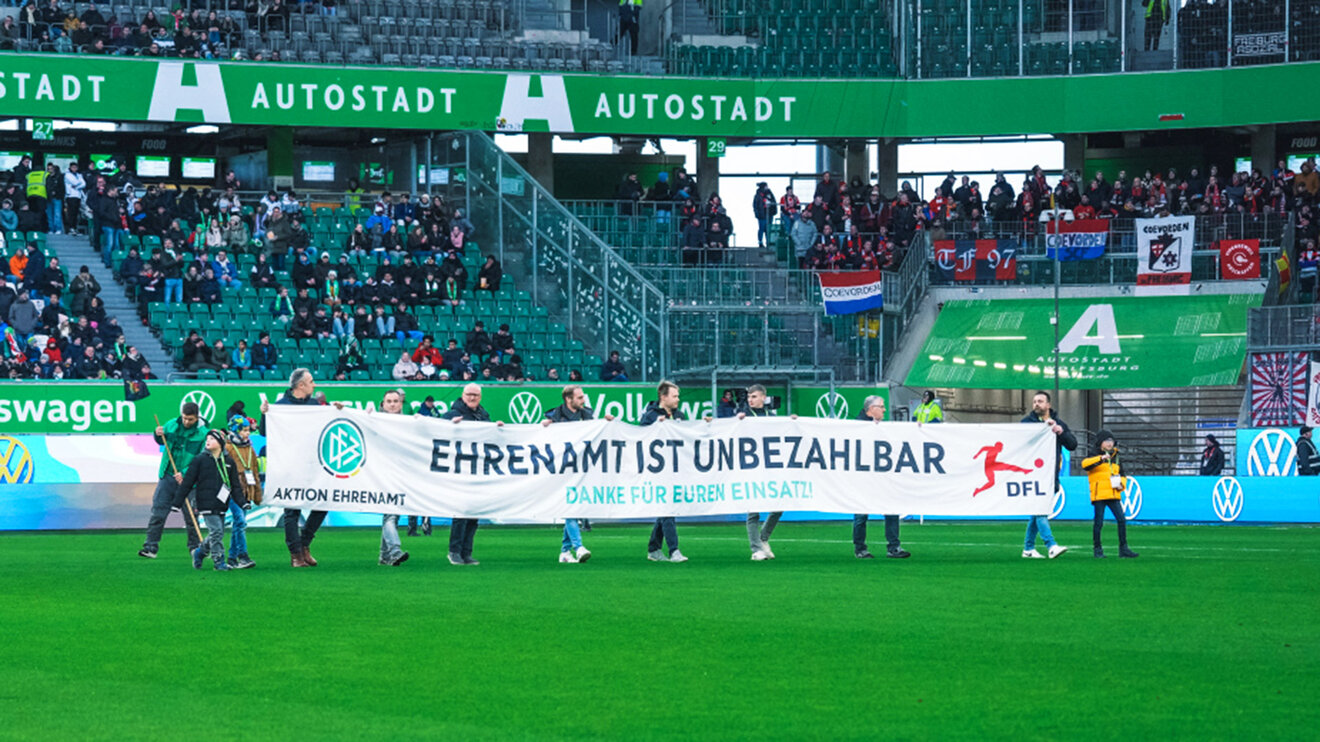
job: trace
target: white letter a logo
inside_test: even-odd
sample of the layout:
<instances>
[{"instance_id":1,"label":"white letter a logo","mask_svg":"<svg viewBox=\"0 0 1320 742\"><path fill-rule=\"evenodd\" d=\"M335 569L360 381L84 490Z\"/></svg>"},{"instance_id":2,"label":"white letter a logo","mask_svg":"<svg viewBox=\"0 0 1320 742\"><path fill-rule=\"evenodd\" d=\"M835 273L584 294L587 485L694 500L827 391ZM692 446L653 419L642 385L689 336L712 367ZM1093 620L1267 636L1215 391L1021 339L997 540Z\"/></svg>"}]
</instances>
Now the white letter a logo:
<instances>
[{"instance_id":1,"label":"white letter a logo","mask_svg":"<svg viewBox=\"0 0 1320 742\"><path fill-rule=\"evenodd\" d=\"M565 89L563 77L558 75L538 75L541 90L539 96L531 96L532 76L524 74L508 74L506 80L500 112L500 127L513 131L523 131L526 120L545 120L548 125L548 131L558 133L572 133L574 129Z\"/></svg>"},{"instance_id":2,"label":"white letter a logo","mask_svg":"<svg viewBox=\"0 0 1320 742\"><path fill-rule=\"evenodd\" d=\"M1089 306L1060 342L1060 353L1073 353L1080 345L1094 345L1102 354L1121 354L1121 351L1112 304L1098 304ZM1098 334L1092 336L1088 333L1094 325Z\"/></svg>"},{"instance_id":3,"label":"white letter a logo","mask_svg":"<svg viewBox=\"0 0 1320 742\"><path fill-rule=\"evenodd\" d=\"M171 62L160 62L158 68L152 94L148 118L155 121L177 121L178 110L197 110L202 112L205 123L231 123L230 114L218 64ZM196 76L196 85L183 85L184 65L190 65Z\"/></svg>"}]
</instances>

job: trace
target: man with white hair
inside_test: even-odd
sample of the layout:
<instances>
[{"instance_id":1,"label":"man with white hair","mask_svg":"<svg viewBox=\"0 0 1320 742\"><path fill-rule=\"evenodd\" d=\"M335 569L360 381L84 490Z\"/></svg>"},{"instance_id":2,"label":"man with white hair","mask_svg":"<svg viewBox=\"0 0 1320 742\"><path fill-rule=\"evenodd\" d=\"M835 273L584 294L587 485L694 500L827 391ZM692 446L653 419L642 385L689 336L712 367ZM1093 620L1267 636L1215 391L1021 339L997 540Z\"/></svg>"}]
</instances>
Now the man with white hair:
<instances>
[{"instance_id":1,"label":"man with white hair","mask_svg":"<svg viewBox=\"0 0 1320 742\"><path fill-rule=\"evenodd\" d=\"M900 517L896 514L884 514L888 558L899 559L907 558L912 555L902 548L899 537ZM853 539L855 556L860 559L871 559L875 556L869 552L866 542L867 523L869 518L868 514L856 514L853 520ZM878 422L886 421L886 407L884 399L878 395L871 395L864 400L861 414L858 419Z\"/></svg>"},{"instance_id":2,"label":"man with white hair","mask_svg":"<svg viewBox=\"0 0 1320 742\"><path fill-rule=\"evenodd\" d=\"M451 564L473 566L480 564L472 557L474 537L479 524L478 519L452 518L448 558ZM489 413L481 406L482 392L480 385L470 382L463 389L460 400L455 401L442 417L452 420L457 424L463 421L484 422L492 422Z\"/></svg>"}]
</instances>

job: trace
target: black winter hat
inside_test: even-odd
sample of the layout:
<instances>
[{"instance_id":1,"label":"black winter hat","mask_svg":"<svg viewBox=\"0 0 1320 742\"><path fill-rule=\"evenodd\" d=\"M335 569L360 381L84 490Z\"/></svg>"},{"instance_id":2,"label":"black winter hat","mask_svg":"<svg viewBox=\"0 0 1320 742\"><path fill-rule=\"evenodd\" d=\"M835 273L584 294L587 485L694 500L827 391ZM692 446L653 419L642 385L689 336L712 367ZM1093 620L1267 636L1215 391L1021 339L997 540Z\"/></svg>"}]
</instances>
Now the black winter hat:
<instances>
[{"instance_id":1,"label":"black winter hat","mask_svg":"<svg viewBox=\"0 0 1320 742\"><path fill-rule=\"evenodd\" d=\"M1106 440L1116 440L1114 435L1108 430L1103 429L1098 431L1095 437L1095 443L1097 447L1102 444Z\"/></svg>"}]
</instances>

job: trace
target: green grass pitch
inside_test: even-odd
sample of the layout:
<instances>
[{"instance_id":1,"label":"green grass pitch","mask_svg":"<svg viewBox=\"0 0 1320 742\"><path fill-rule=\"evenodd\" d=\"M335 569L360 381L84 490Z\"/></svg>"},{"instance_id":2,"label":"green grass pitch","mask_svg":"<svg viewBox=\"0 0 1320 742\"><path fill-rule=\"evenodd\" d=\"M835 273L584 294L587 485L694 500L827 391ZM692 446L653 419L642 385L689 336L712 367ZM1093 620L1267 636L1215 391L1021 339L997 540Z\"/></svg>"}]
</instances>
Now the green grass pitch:
<instances>
[{"instance_id":1,"label":"green grass pitch","mask_svg":"<svg viewBox=\"0 0 1320 742\"><path fill-rule=\"evenodd\" d=\"M378 530L323 529L313 547L319 568L291 570L280 532L250 532L255 570L226 573L192 570L179 530L168 531L158 561L139 559L140 533L29 533L0 535L0 740L589 740L1008 739L1012 740L1315 739L1320 720L1320 541L1313 527L1135 527L1130 536L1139 560L1092 559L1089 523L1056 523L1056 536L1074 549L1058 560L1021 560L1021 523L903 523L911 560L854 560L848 523L780 524L773 562L751 563L742 525L679 525L686 564L647 563L645 526L604 526L584 535L595 556L585 565L558 565L558 529L483 526L476 537L478 568L445 563L447 529L404 541L413 558L400 568L377 567ZM872 522L872 550L883 551L882 523Z\"/></svg>"}]
</instances>

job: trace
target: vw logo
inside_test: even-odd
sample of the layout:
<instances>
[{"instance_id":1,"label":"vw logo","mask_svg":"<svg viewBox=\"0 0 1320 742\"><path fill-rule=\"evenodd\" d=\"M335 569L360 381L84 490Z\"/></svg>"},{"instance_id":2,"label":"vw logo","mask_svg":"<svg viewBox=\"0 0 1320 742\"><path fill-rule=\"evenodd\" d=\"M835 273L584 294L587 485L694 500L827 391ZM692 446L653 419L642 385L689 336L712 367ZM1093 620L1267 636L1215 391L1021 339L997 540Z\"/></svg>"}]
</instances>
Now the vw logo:
<instances>
[{"instance_id":1,"label":"vw logo","mask_svg":"<svg viewBox=\"0 0 1320 742\"><path fill-rule=\"evenodd\" d=\"M1244 494L1240 484L1236 478L1227 476L1219 478L1212 489L1212 501L1215 512L1221 521L1226 522L1235 521L1241 513L1244 502Z\"/></svg>"},{"instance_id":2,"label":"vw logo","mask_svg":"<svg viewBox=\"0 0 1320 742\"><path fill-rule=\"evenodd\" d=\"M213 399L209 393L199 390L186 393L181 401L181 405L191 402L197 404L200 418L209 424L214 418L216 411L216 405Z\"/></svg>"},{"instance_id":3,"label":"vw logo","mask_svg":"<svg viewBox=\"0 0 1320 742\"><path fill-rule=\"evenodd\" d=\"M847 418L849 410L847 401L842 395L836 392L826 392L820 396L815 406L816 417L825 417L839 419Z\"/></svg>"},{"instance_id":4,"label":"vw logo","mask_svg":"<svg viewBox=\"0 0 1320 742\"><path fill-rule=\"evenodd\" d=\"M360 472L365 462L365 441L361 429L354 423L345 419L337 419L326 426L321 433L318 445L318 456L320 464L326 472L337 478L349 478Z\"/></svg>"},{"instance_id":5,"label":"vw logo","mask_svg":"<svg viewBox=\"0 0 1320 742\"><path fill-rule=\"evenodd\" d=\"M1291 476L1295 474L1296 452L1296 443L1286 431L1276 428L1271 428L1262 431L1256 435L1249 447L1247 472L1248 476Z\"/></svg>"},{"instance_id":6,"label":"vw logo","mask_svg":"<svg viewBox=\"0 0 1320 742\"><path fill-rule=\"evenodd\" d=\"M1142 489L1140 484L1135 477L1127 476L1127 488L1122 492L1121 502L1126 519L1131 520L1135 520L1138 516L1141 510L1142 504Z\"/></svg>"},{"instance_id":7,"label":"vw logo","mask_svg":"<svg viewBox=\"0 0 1320 742\"><path fill-rule=\"evenodd\" d=\"M1053 502L1051 512L1047 519L1052 520L1060 515L1066 504L1066 494L1064 489L1061 485L1056 492Z\"/></svg>"},{"instance_id":8,"label":"vw logo","mask_svg":"<svg viewBox=\"0 0 1320 742\"><path fill-rule=\"evenodd\" d=\"M31 483L34 479L34 462L29 451L17 438L6 436L0 436L0 483L7 484L20 484Z\"/></svg>"},{"instance_id":9,"label":"vw logo","mask_svg":"<svg viewBox=\"0 0 1320 742\"><path fill-rule=\"evenodd\" d=\"M539 399L534 393L527 391L522 391L513 396L509 403L508 410L509 417L513 422L528 424L541 422L542 416L542 405Z\"/></svg>"}]
</instances>

